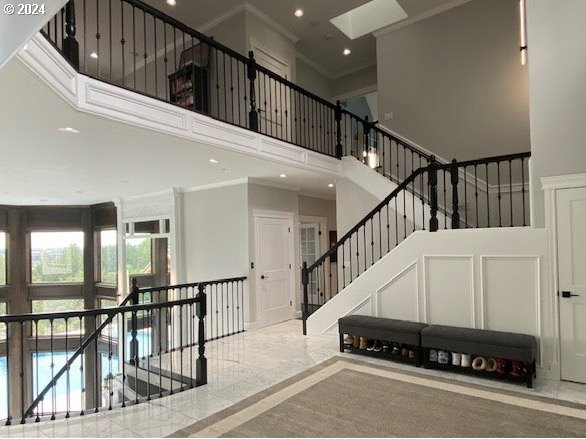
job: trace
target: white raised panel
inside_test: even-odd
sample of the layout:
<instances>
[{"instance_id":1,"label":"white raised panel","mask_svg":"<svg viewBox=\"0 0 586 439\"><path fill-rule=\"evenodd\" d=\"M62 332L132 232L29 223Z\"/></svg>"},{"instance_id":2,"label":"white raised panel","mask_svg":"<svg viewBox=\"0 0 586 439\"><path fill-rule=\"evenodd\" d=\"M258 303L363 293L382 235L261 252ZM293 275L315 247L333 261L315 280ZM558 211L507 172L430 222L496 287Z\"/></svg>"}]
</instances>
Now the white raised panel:
<instances>
[{"instance_id":1,"label":"white raised panel","mask_svg":"<svg viewBox=\"0 0 586 439\"><path fill-rule=\"evenodd\" d=\"M94 107L94 111L100 111L108 116L116 115L127 119L131 122L148 125L160 129L172 128L171 129L183 131L187 131L187 118L186 113L182 110L173 106L159 102L147 97L131 92L97 81L88 80L86 83L85 94L85 105L89 107Z\"/></svg>"},{"instance_id":2,"label":"white raised panel","mask_svg":"<svg viewBox=\"0 0 586 439\"><path fill-rule=\"evenodd\" d=\"M404 270L380 287L375 293L376 313L380 317L399 319L414 321L419 321L418 279L418 274L417 261L415 261Z\"/></svg>"},{"instance_id":3,"label":"white raised panel","mask_svg":"<svg viewBox=\"0 0 586 439\"><path fill-rule=\"evenodd\" d=\"M482 302L484 325L486 329L529 334L538 336L540 331L539 312L540 284L539 280L540 266L539 256L481 256L482 286Z\"/></svg>"},{"instance_id":4,"label":"white raised panel","mask_svg":"<svg viewBox=\"0 0 586 439\"><path fill-rule=\"evenodd\" d=\"M332 157L309 151L298 146L235 126L128 90L87 77L76 72L43 36L37 34L29 43L27 49L20 52L18 56L21 62L29 68L71 105L78 110L154 130L266 159L330 173L335 177L341 173L340 161Z\"/></svg>"},{"instance_id":5,"label":"white raised panel","mask_svg":"<svg viewBox=\"0 0 586 439\"><path fill-rule=\"evenodd\" d=\"M350 315L360 315L373 316L375 313L373 307L372 301L370 297L366 297L348 311L339 317ZM330 324L324 332L332 334L338 332L338 319L336 318L334 322Z\"/></svg>"},{"instance_id":6,"label":"white raised panel","mask_svg":"<svg viewBox=\"0 0 586 439\"><path fill-rule=\"evenodd\" d=\"M440 324L463 327L475 327L475 305L473 256L439 256L424 256L424 282L426 319L427 323Z\"/></svg>"}]
</instances>

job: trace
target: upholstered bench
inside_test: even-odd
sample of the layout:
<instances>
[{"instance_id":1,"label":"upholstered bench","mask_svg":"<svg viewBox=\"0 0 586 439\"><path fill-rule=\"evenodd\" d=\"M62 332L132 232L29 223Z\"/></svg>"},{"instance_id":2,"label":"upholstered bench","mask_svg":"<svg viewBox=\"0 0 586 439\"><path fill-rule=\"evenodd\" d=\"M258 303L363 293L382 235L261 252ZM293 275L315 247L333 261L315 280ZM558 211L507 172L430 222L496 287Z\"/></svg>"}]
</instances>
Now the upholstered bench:
<instances>
[{"instance_id":1,"label":"upholstered bench","mask_svg":"<svg viewBox=\"0 0 586 439\"><path fill-rule=\"evenodd\" d=\"M344 352L345 348L344 341L344 334L363 337L369 339L402 344L412 346L415 351L415 364L421 365L421 349L420 336L422 329L426 327L426 324L392 319L359 315L350 315L340 318L338 321L339 328L340 352Z\"/></svg>"},{"instance_id":2,"label":"upholstered bench","mask_svg":"<svg viewBox=\"0 0 586 439\"><path fill-rule=\"evenodd\" d=\"M428 368L437 366L430 361L429 354L430 349L447 351L452 353L469 354L475 356L508 360L515 360L523 362L523 376L515 376L515 378L525 381L528 387L532 387L532 380L535 375L535 361L537 354L537 343L534 336L514 333L436 325L429 325L421 330L421 345L424 350L424 367ZM463 367L451 369L465 371ZM503 378L507 376L501 374Z\"/></svg>"}]
</instances>

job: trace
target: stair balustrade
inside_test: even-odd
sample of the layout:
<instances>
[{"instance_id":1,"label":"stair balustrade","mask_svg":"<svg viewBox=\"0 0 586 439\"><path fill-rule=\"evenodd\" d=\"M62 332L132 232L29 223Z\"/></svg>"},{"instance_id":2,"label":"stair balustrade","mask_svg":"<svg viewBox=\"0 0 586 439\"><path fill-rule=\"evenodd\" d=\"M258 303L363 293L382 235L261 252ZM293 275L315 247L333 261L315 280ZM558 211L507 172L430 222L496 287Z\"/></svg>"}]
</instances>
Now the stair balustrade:
<instances>
[{"instance_id":1,"label":"stair balustrade","mask_svg":"<svg viewBox=\"0 0 586 439\"><path fill-rule=\"evenodd\" d=\"M426 166L417 168L408 176L383 200L352 228L334 245L311 265L304 263L302 267L302 308L303 330L305 335L307 318L402 242L412 233L418 231L436 232L441 229L504 227L520 227L529 225L528 161L530 152L467 161L439 164L432 155Z\"/></svg>"},{"instance_id":2,"label":"stair balustrade","mask_svg":"<svg viewBox=\"0 0 586 439\"><path fill-rule=\"evenodd\" d=\"M246 277L151 288L138 288L135 281L131 292L118 307L68 312L0 316L0 332L5 340L0 341L0 348L6 356L7 387L5 391L7 413L0 415L6 418L6 425L11 425L16 420L20 422L50 420L136 404L155 398L175 393L207 383L207 360L205 356L205 342L244 331L244 293Z\"/></svg>"}]
</instances>

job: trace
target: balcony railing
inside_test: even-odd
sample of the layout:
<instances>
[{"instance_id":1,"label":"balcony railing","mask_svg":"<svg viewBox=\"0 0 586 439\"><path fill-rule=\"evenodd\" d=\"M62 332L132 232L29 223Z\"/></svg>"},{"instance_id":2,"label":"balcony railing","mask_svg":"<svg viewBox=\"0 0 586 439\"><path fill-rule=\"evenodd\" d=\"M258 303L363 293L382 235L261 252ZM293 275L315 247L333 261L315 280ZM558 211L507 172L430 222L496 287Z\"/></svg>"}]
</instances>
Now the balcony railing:
<instances>
[{"instance_id":1,"label":"balcony railing","mask_svg":"<svg viewBox=\"0 0 586 439\"><path fill-rule=\"evenodd\" d=\"M415 146L376 127L371 121L344 110L339 102L334 104L308 91L257 63L252 52L245 56L223 45L139 0L71 0L62 11L50 20L42 30L45 36L80 73L214 118L219 120L297 145L306 149L338 158L344 155L353 155L393 180L400 181L429 160L429 155Z\"/></svg>"},{"instance_id":2,"label":"balcony railing","mask_svg":"<svg viewBox=\"0 0 586 439\"><path fill-rule=\"evenodd\" d=\"M178 392L207 383L206 341L235 334L244 330L243 301L246 277L153 288L137 288L135 283L132 291L118 307L80 311L36 314L0 316L0 333L5 339L0 342L0 353L6 357L6 388L2 387L0 398L5 398L5 412L0 414L6 423L51 420L127 406Z\"/></svg>"}]
</instances>

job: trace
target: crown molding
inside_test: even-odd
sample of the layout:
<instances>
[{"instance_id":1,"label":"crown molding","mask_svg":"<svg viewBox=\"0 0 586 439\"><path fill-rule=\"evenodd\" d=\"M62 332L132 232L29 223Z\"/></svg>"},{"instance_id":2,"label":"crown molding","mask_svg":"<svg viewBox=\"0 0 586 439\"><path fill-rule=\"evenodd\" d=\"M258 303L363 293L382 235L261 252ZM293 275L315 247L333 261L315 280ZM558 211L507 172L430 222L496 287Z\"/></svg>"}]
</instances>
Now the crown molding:
<instances>
[{"instance_id":1,"label":"crown molding","mask_svg":"<svg viewBox=\"0 0 586 439\"><path fill-rule=\"evenodd\" d=\"M212 29L217 26L239 14L244 12L246 9L246 3L243 3L229 10L224 13L219 15L205 23L197 27L198 31L205 34Z\"/></svg>"},{"instance_id":2,"label":"crown molding","mask_svg":"<svg viewBox=\"0 0 586 439\"><path fill-rule=\"evenodd\" d=\"M339 79L345 76L353 74L367 69L372 67L376 67L377 65L376 59L374 62L370 61L365 63L356 65L350 69L344 70L334 75L333 75L332 79L334 80Z\"/></svg>"},{"instance_id":3,"label":"crown molding","mask_svg":"<svg viewBox=\"0 0 586 439\"><path fill-rule=\"evenodd\" d=\"M406 19L397 23L392 24L376 31L371 34L376 38L378 38L414 24L418 22L460 6L471 1L472 0L454 0L445 4Z\"/></svg>"},{"instance_id":4,"label":"crown molding","mask_svg":"<svg viewBox=\"0 0 586 439\"><path fill-rule=\"evenodd\" d=\"M303 53L298 50L297 51L297 58L306 64L319 73L326 77L326 79L333 80L335 79L333 74L327 70L320 66L309 58Z\"/></svg>"},{"instance_id":5,"label":"crown molding","mask_svg":"<svg viewBox=\"0 0 586 439\"><path fill-rule=\"evenodd\" d=\"M179 193L188 193L202 191L211 190L226 187L239 185L244 184L248 184L249 180L248 176L243 178L236 179L215 183L192 187L183 188L179 189Z\"/></svg>"},{"instance_id":6,"label":"crown molding","mask_svg":"<svg viewBox=\"0 0 586 439\"><path fill-rule=\"evenodd\" d=\"M286 183L282 183L264 179L256 177L250 177L249 180L250 184L255 184L253 185L259 186L289 191L294 192L300 192L302 187L291 185Z\"/></svg>"},{"instance_id":7,"label":"crown molding","mask_svg":"<svg viewBox=\"0 0 586 439\"><path fill-rule=\"evenodd\" d=\"M274 30L295 44L299 41L300 37L287 29L282 25L263 12L259 9L248 3L245 3L245 10L249 13L257 18L262 21Z\"/></svg>"}]
</instances>

